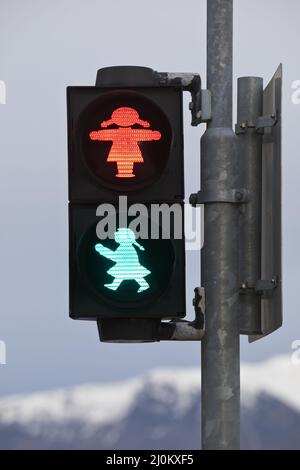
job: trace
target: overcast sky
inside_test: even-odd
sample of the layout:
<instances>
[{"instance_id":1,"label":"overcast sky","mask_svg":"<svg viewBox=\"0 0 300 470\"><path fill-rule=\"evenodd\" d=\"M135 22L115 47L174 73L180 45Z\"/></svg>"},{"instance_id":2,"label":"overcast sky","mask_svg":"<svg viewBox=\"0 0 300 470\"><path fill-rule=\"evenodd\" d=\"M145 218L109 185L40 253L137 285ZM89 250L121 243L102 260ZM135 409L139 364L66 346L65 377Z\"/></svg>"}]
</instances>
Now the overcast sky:
<instances>
[{"instance_id":1,"label":"overcast sky","mask_svg":"<svg viewBox=\"0 0 300 470\"><path fill-rule=\"evenodd\" d=\"M206 0L154 0L150 1L114 0L107 2L100 0L0 0L0 79L6 83L7 91L6 105L0 104L0 212L1 216L0 249L1 294L0 299L0 338L7 344L7 365L0 367L0 393L5 394L70 385L85 382L117 380L160 366L187 366L200 364L200 344L109 345L99 343L95 323L71 321L68 317L68 267L66 106L65 91L67 85L94 85L97 68L114 65L145 65L160 71L199 72L205 85L206 44ZM298 241L300 237L299 196L300 105L291 104L292 82L300 78L299 46L300 38L299 26L300 4L298 0L239 0L235 2L234 31L234 78L245 75L263 76L266 85L281 61L284 67L283 202L284 244L284 327L272 336L252 345L242 338L242 360L255 361L281 353L290 354L293 340L300 339L299 302L299 254ZM191 129L187 95L185 101L185 162L186 196L199 188L199 140L205 126ZM199 282L199 258L196 253L189 253L187 259L187 301L190 316L193 289Z\"/></svg>"}]
</instances>

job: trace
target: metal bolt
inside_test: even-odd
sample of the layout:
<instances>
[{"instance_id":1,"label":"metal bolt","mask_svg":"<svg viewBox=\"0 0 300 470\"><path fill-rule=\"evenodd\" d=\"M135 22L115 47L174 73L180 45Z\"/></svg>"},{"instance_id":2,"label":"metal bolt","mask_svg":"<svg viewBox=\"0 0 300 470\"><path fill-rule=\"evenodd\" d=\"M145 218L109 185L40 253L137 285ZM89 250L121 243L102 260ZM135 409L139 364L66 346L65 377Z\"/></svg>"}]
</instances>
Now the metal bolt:
<instances>
[{"instance_id":1,"label":"metal bolt","mask_svg":"<svg viewBox=\"0 0 300 470\"><path fill-rule=\"evenodd\" d=\"M242 192L240 191L236 191L235 196L236 200L238 201L242 201L244 196Z\"/></svg>"},{"instance_id":2,"label":"metal bolt","mask_svg":"<svg viewBox=\"0 0 300 470\"><path fill-rule=\"evenodd\" d=\"M197 204L198 200L198 196L195 192L194 194L191 194L189 200L189 202L194 208Z\"/></svg>"}]
</instances>

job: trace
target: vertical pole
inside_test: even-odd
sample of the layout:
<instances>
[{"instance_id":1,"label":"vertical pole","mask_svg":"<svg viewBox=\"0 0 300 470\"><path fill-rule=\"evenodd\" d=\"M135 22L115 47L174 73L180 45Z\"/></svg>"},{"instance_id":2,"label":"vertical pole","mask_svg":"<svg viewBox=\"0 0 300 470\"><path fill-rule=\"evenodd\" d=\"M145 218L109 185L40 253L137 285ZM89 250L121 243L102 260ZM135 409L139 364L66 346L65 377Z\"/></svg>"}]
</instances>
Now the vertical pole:
<instances>
[{"instance_id":1,"label":"vertical pole","mask_svg":"<svg viewBox=\"0 0 300 470\"><path fill-rule=\"evenodd\" d=\"M262 116L263 110L263 79L258 77L243 77L238 79L238 106L237 121L239 130L244 129L238 136L240 148L242 186L248 189L250 196L250 200L243 208L243 214L241 218L240 263L240 283L253 287L261 277L261 222L262 174L262 135L256 131L256 124L258 117ZM252 333L261 334L261 296L246 291L241 297L241 308L240 329L241 333Z\"/></svg>"},{"instance_id":2,"label":"vertical pole","mask_svg":"<svg viewBox=\"0 0 300 470\"><path fill-rule=\"evenodd\" d=\"M238 322L239 308L238 257L238 227L239 205L228 202L214 202L205 205L204 226L204 243L201 259L201 277L206 296L205 325L206 332L201 344L202 380L202 449L238 449L240 440L240 379L239 330ZM239 187L239 181L237 151L237 139L232 129L232 110L233 0L207 0L207 88L212 92L212 118L204 135L201 140L201 191L225 192Z\"/></svg>"}]
</instances>

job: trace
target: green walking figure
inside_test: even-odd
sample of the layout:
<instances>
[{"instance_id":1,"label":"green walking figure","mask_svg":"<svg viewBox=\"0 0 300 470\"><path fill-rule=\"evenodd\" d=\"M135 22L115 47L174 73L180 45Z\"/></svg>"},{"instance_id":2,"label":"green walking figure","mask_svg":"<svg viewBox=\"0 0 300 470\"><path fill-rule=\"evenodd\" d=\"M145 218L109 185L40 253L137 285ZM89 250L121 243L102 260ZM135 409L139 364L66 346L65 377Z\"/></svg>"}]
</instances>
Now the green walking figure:
<instances>
[{"instance_id":1,"label":"green walking figure","mask_svg":"<svg viewBox=\"0 0 300 470\"><path fill-rule=\"evenodd\" d=\"M115 240L120 246L114 251L113 251L99 243L95 245L95 250L101 255L115 262L116 264L106 272L115 278L111 284L105 284L106 288L116 291L124 279L125 280L135 280L140 286L137 292L139 293L148 289L149 285L144 278L151 273L151 272L140 264L138 254L134 246L137 246L141 251L145 251L145 248L138 243L135 239L135 235L133 231L127 228L119 228L115 234Z\"/></svg>"}]
</instances>

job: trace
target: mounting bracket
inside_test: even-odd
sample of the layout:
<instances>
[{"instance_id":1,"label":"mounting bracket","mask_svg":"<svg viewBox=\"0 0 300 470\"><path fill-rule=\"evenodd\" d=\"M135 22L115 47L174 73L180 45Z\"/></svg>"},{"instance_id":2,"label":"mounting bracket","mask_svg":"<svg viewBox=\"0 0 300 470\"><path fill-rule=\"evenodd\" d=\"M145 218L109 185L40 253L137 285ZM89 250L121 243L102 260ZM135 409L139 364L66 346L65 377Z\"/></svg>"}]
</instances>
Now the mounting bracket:
<instances>
[{"instance_id":1,"label":"mounting bracket","mask_svg":"<svg viewBox=\"0 0 300 470\"><path fill-rule=\"evenodd\" d=\"M199 74L189 73L177 73L159 72L155 72L155 77L159 85L164 86L172 85L173 86L177 86L184 91L189 91L191 94L192 100L189 106L192 117L191 126L197 126L202 122L206 122L211 119L211 96L209 90L201 90L201 78Z\"/></svg>"},{"instance_id":2,"label":"mounting bracket","mask_svg":"<svg viewBox=\"0 0 300 470\"><path fill-rule=\"evenodd\" d=\"M265 129L265 128L272 127L277 123L278 119L276 114L272 114L270 115L260 116L255 123L248 121L242 122L238 124L236 124L235 129L236 136L237 135L245 134L248 129L255 129L257 133L263 134Z\"/></svg>"},{"instance_id":3,"label":"mounting bracket","mask_svg":"<svg viewBox=\"0 0 300 470\"><path fill-rule=\"evenodd\" d=\"M240 293L243 294L247 294L251 293L259 295L266 295L272 293L273 290L277 287L278 283L278 280L275 276L272 280L260 280L256 281L256 283L247 282L243 282L240 288Z\"/></svg>"},{"instance_id":4,"label":"mounting bracket","mask_svg":"<svg viewBox=\"0 0 300 470\"><path fill-rule=\"evenodd\" d=\"M249 193L246 189L242 188L241 189L223 190L218 190L198 191L198 193L191 194L189 201L192 206L195 207L202 204L215 203L234 203L238 204L245 203L249 201Z\"/></svg>"},{"instance_id":5,"label":"mounting bracket","mask_svg":"<svg viewBox=\"0 0 300 470\"><path fill-rule=\"evenodd\" d=\"M204 326L205 320L205 293L204 288L199 287L194 289L195 295L193 302L195 313L195 320L190 322L183 320L176 320L168 322L163 322L160 324L159 337L159 341L167 340L184 341L200 341L204 336L205 331Z\"/></svg>"}]
</instances>

